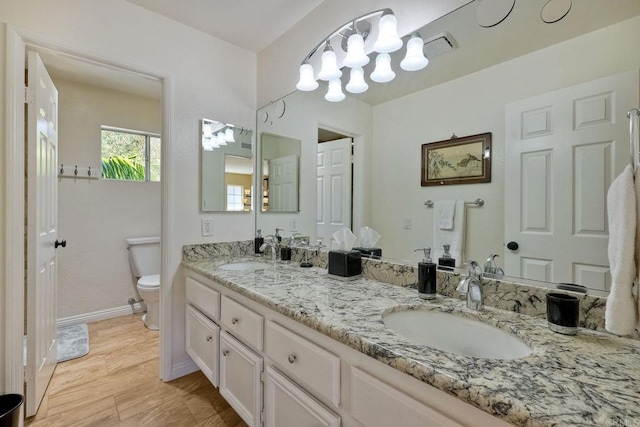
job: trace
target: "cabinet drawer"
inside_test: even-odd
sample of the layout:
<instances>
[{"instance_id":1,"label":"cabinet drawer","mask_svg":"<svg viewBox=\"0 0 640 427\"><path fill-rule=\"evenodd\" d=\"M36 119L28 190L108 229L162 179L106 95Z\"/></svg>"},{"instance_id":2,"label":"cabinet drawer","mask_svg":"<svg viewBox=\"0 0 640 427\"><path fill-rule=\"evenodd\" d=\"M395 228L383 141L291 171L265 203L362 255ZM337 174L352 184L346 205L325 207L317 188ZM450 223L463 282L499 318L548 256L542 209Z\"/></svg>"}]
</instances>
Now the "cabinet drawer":
<instances>
[{"instance_id":1,"label":"cabinet drawer","mask_svg":"<svg viewBox=\"0 0 640 427\"><path fill-rule=\"evenodd\" d=\"M327 408L271 366L267 366L265 384L265 408L266 416L265 423L266 427L297 426L340 427L341 421L339 416Z\"/></svg>"},{"instance_id":2,"label":"cabinet drawer","mask_svg":"<svg viewBox=\"0 0 640 427\"><path fill-rule=\"evenodd\" d=\"M240 304L226 296L222 296L221 307L221 321L229 332L237 338L256 349L261 351L263 347L263 316Z\"/></svg>"},{"instance_id":3,"label":"cabinet drawer","mask_svg":"<svg viewBox=\"0 0 640 427\"><path fill-rule=\"evenodd\" d=\"M359 369L352 367L350 374L350 387L351 415L357 420L368 427L385 427L394 425L408 427L440 426L449 427L460 426L460 424L431 408L415 400L411 397Z\"/></svg>"},{"instance_id":4,"label":"cabinet drawer","mask_svg":"<svg viewBox=\"0 0 640 427\"><path fill-rule=\"evenodd\" d=\"M340 358L306 339L273 322L269 321L266 327L266 354L286 372L296 378L303 385L307 385L315 394L325 398L336 406L340 404Z\"/></svg>"},{"instance_id":5,"label":"cabinet drawer","mask_svg":"<svg viewBox=\"0 0 640 427\"><path fill-rule=\"evenodd\" d=\"M196 307L211 319L216 320L220 320L220 293L201 283L191 277L187 276L185 281L186 287L186 302Z\"/></svg>"}]
</instances>

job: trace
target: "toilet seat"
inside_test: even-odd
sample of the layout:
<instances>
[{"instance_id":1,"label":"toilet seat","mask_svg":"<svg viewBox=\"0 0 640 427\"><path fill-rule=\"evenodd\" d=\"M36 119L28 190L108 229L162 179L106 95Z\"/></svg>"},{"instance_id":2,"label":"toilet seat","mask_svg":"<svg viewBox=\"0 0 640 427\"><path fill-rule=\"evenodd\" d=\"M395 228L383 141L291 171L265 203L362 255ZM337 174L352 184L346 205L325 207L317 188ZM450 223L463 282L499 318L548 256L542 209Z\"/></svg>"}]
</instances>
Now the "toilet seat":
<instances>
[{"instance_id":1,"label":"toilet seat","mask_svg":"<svg viewBox=\"0 0 640 427\"><path fill-rule=\"evenodd\" d=\"M159 273L154 275L150 275L141 277L138 281L136 285L140 288L159 288L160 284L160 277Z\"/></svg>"}]
</instances>

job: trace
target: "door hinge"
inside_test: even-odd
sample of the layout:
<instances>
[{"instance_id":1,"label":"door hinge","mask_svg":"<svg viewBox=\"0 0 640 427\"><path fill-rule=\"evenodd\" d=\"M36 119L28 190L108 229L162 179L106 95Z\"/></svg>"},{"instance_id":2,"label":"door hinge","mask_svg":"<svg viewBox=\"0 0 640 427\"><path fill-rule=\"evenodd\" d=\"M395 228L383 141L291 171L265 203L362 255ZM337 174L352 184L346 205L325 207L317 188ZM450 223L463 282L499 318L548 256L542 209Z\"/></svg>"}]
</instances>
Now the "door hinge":
<instances>
[{"instance_id":1,"label":"door hinge","mask_svg":"<svg viewBox=\"0 0 640 427\"><path fill-rule=\"evenodd\" d=\"M35 100L35 91L29 87L25 87L24 90L24 103L28 104L32 104Z\"/></svg>"},{"instance_id":2,"label":"door hinge","mask_svg":"<svg viewBox=\"0 0 640 427\"><path fill-rule=\"evenodd\" d=\"M265 412L264 407L262 410L261 408L260 417L260 421L263 425L265 421Z\"/></svg>"},{"instance_id":3,"label":"door hinge","mask_svg":"<svg viewBox=\"0 0 640 427\"><path fill-rule=\"evenodd\" d=\"M263 383L264 383L265 378L264 376L264 372L261 372L260 375L260 382Z\"/></svg>"}]
</instances>

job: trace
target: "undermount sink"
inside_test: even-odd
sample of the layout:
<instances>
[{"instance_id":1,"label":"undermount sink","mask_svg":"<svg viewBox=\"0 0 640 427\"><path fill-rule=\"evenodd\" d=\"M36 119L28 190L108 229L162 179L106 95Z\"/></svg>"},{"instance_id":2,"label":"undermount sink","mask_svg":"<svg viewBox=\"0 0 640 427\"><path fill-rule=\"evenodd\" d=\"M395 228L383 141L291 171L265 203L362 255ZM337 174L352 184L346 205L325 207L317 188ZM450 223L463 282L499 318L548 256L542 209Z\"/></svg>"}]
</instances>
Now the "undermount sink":
<instances>
[{"instance_id":1,"label":"undermount sink","mask_svg":"<svg viewBox=\"0 0 640 427\"><path fill-rule=\"evenodd\" d=\"M403 310L383 314L383 322L389 328L412 341L440 350L464 356L480 358L510 360L526 357L532 353L533 349L519 338L505 331L479 321L450 314L436 311L412 310Z\"/></svg>"},{"instance_id":2,"label":"undermount sink","mask_svg":"<svg viewBox=\"0 0 640 427\"><path fill-rule=\"evenodd\" d=\"M217 268L223 270L242 271L252 271L263 270L269 267L269 266L263 263L257 262L238 262L234 263L223 264Z\"/></svg>"}]
</instances>

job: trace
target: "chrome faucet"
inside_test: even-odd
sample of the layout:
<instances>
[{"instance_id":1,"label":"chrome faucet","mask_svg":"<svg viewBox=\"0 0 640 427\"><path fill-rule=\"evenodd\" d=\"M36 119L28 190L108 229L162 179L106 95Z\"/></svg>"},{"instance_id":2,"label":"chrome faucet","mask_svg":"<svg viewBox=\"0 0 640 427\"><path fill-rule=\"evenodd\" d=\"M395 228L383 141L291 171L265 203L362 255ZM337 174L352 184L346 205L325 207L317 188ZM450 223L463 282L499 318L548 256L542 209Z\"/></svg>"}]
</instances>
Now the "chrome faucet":
<instances>
[{"instance_id":1,"label":"chrome faucet","mask_svg":"<svg viewBox=\"0 0 640 427\"><path fill-rule=\"evenodd\" d=\"M264 243L259 247L260 251L264 251L268 246L271 250L271 261L275 262L279 259L280 246L280 242L272 235L266 235ZM268 237L271 240L267 240Z\"/></svg>"},{"instance_id":2,"label":"chrome faucet","mask_svg":"<svg viewBox=\"0 0 640 427\"><path fill-rule=\"evenodd\" d=\"M483 311L482 278L482 272L477 262L471 261L469 264L469 272L467 277L461 280L456 290L462 294L466 294L466 308L476 311Z\"/></svg>"},{"instance_id":3,"label":"chrome faucet","mask_svg":"<svg viewBox=\"0 0 640 427\"><path fill-rule=\"evenodd\" d=\"M497 262L496 264L495 258L499 256L498 254L491 254L487 259L484 266L484 276L494 278L500 278L504 276L504 272L502 268L498 267Z\"/></svg>"}]
</instances>

